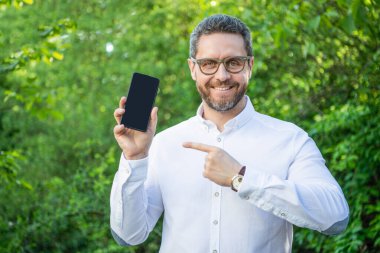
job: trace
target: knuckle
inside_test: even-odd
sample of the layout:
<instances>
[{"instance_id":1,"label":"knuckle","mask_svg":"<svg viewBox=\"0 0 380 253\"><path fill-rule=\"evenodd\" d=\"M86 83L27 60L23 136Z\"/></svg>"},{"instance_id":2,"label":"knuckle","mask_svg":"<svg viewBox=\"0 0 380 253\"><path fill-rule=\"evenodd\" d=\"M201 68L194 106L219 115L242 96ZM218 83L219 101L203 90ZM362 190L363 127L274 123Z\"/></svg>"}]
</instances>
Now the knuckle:
<instances>
[{"instance_id":1,"label":"knuckle","mask_svg":"<svg viewBox=\"0 0 380 253\"><path fill-rule=\"evenodd\" d=\"M221 159L223 157L224 153L222 150L218 150L215 154L215 157L219 159Z\"/></svg>"},{"instance_id":2,"label":"knuckle","mask_svg":"<svg viewBox=\"0 0 380 253\"><path fill-rule=\"evenodd\" d=\"M118 114L120 114L119 110L121 109L115 109L114 114L114 116L121 116Z\"/></svg>"},{"instance_id":3,"label":"knuckle","mask_svg":"<svg viewBox=\"0 0 380 253\"><path fill-rule=\"evenodd\" d=\"M124 127L120 125L116 125L114 128L114 133L119 134L121 134L125 132L125 128Z\"/></svg>"}]
</instances>

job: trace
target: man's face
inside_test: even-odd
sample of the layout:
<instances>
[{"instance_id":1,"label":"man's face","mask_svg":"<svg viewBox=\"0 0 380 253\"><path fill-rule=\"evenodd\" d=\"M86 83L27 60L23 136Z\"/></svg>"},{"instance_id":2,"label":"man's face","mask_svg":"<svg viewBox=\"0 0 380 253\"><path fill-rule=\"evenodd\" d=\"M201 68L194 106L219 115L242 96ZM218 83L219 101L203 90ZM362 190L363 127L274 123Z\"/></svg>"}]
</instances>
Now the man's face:
<instances>
[{"instance_id":1,"label":"man's face","mask_svg":"<svg viewBox=\"0 0 380 253\"><path fill-rule=\"evenodd\" d=\"M251 71L253 64L253 57L248 63L245 63L245 67L241 72L234 74L227 72L223 64L220 64L218 71L212 75L206 75L202 73L197 65L190 60L188 62L191 72L192 77L203 100L209 107L217 111L227 111L235 107L241 100L243 98L246 91L249 79L251 76ZM238 34L222 33L215 33L208 35L202 35L199 40L198 45L196 59L209 58L223 59L227 57L240 56L247 56L242 36Z\"/></svg>"}]
</instances>

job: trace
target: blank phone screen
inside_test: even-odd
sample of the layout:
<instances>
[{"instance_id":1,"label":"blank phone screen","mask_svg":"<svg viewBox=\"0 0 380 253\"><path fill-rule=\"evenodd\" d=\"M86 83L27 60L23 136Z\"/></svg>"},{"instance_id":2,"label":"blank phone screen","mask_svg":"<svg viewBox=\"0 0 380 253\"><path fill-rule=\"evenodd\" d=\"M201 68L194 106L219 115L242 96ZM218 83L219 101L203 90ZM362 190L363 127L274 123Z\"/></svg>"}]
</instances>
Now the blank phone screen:
<instances>
[{"instance_id":1,"label":"blank phone screen","mask_svg":"<svg viewBox=\"0 0 380 253\"><path fill-rule=\"evenodd\" d=\"M125 127L145 132L147 129L150 117L150 114L153 107L158 88L159 83L159 79L146 75L138 73L134 73L132 79L128 94L127 99L125 106L125 112L123 115L121 122Z\"/></svg>"}]
</instances>

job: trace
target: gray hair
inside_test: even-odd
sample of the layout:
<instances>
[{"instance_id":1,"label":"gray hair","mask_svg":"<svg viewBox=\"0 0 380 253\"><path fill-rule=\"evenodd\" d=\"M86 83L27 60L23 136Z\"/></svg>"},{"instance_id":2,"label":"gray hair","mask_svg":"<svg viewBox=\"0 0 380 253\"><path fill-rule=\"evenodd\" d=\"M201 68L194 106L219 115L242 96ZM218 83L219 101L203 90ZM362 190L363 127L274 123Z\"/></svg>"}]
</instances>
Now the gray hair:
<instances>
[{"instance_id":1,"label":"gray hair","mask_svg":"<svg viewBox=\"0 0 380 253\"><path fill-rule=\"evenodd\" d=\"M220 32L221 33L227 33L238 34L242 35L247 53L248 56L253 56L252 42L251 38L251 34L249 28L242 21L235 17L230 16L223 14L218 14L207 17L203 20L197 25L193 31L190 36L190 57L195 58L197 52L197 48L199 40L202 35L206 35Z\"/></svg>"}]
</instances>

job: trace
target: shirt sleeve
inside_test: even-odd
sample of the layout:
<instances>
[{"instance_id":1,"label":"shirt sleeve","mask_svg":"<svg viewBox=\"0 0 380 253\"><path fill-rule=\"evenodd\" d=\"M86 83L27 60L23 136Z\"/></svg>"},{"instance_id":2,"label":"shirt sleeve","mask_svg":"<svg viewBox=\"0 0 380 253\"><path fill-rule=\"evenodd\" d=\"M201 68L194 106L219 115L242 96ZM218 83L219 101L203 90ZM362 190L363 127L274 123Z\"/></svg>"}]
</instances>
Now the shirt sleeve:
<instances>
[{"instance_id":1,"label":"shirt sleeve","mask_svg":"<svg viewBox=\"0 0 380 253\"><path fill-rule=\"evenodd\" d=\"M290 222L295 225L308 228L319 231L326 234L337 234L341 232L346 228L348 221L349 209L346 200L340 187L327 168L324 160L314 141L303 131L299 131L293 139L293 156L288 171L288 175L286 179L257 170L247 168L244 178L238 193L240 197L249 201L258 207Z\"/></svg>"},{"instance_id":2,"label":"shirt sleeve","mask_svg":"<svg viewBox=\"0 0 380 253\"><path fill-rule=\"evenodd\" d=\"M149 158L145 158L140 160L126 160L122 154L120 161L119 168L115 175L111 191L110 202L111 213L110 214L110 222L112 234L117 242L122 245L136 245L145 241L157 222L163 211L163 205L160 190L155 176L154 167L149 165Z\"/></svg>"}]
</instances>

